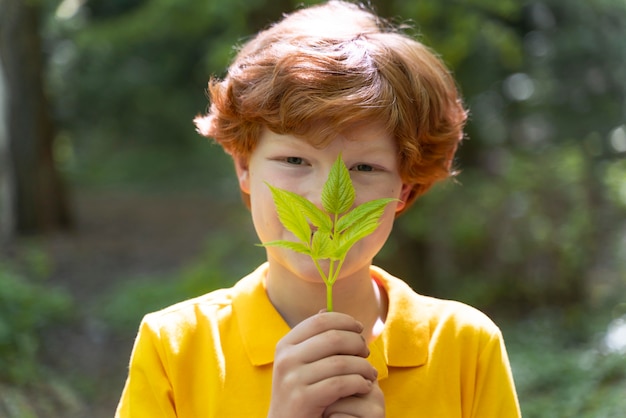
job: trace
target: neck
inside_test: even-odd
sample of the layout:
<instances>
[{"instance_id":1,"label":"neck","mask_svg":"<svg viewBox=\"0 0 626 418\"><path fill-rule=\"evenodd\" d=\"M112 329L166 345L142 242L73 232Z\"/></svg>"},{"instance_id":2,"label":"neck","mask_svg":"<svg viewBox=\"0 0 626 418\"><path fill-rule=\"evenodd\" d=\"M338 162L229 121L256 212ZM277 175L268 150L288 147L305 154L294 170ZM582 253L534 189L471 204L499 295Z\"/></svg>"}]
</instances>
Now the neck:
<instances>
[{"instance_id":1,"label":"neck","mask_svg":"<svg viewBox=\"0 0 626 418\"><path fill-rule=\"evenodd\" d=\"M308 281L294 276L287 270L278 265L270 263L266 279L266 289L271 302L287 323L292 328L305 319L320 312L326 308L326 285L321 281ZM364 336L369 342L377 336L381 322L384 322L387 310L387 301L385 293L370 276L369 267L360 271L355 272L336 281L333 287L333 307L335 311L347 314L364 324Z\"/></svg>"}]
</instances>

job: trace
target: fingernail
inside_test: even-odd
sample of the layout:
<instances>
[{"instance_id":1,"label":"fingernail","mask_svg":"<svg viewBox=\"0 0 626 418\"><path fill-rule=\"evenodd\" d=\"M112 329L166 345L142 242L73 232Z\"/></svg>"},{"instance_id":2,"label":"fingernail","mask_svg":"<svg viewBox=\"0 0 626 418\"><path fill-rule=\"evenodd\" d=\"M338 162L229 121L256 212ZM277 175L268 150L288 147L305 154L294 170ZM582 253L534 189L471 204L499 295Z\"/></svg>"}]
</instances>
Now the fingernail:
<instances>
[{"instance_id":1,"label":"fingernail","mask_svg":"<svg viewBox=\"0 0 626 418\"><path fill-rule=\"evenodd\" d=\"M327 312L327 309L322 309L317 313L319 314Z\"/></svg>"},{"instance_id":2,"label":"fingernail","mask_svg":"<svg viewBox=\"0 0 626 418\"><path fill-rule=\"evenodd\" d=\"M363 331L364 327L364 326L360 321L356 321L357 325L360 330L359 332Z\"/></svg>"}]
</instances>

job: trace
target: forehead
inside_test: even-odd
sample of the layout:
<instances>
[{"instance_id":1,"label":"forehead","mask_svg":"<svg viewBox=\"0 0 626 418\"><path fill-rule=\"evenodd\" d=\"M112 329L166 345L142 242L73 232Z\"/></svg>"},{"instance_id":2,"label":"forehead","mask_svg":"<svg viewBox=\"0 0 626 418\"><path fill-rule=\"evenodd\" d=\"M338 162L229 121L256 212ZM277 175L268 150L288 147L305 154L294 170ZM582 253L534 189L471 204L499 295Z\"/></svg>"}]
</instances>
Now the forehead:
<instances>
[{"instance_id":1,"label":"forehead","mask_svg":"<svg viewBox=\"0 0 626 418\"><path fill-rule=\"evenodd\" d=\"M397 155L397 146L391 134L385 129L384 125L375 123L360 123L351 126L339 132L334 131L321 126L299 135L291 134L277 133L265 128L260 135L257 146L268 147L284 147L288 149L301 150L309 149L313 150L350 151L359 151L364 152Z\"/></svg>"},{"instance_id":2,"label":"forehead","mask_svg":"<svg viewBox=\"0 0 626 418\"><path fill-rule=\"evenodd\" d=\"M383 123L363 121L346 124L334 124L323 121L318 121L311 125L304 127L298 131L286 133L317 148L323 148L334 142L340 141L355 142L383 142L389 145L394 144L393 135Z\"/></svg>"}]
</instances>

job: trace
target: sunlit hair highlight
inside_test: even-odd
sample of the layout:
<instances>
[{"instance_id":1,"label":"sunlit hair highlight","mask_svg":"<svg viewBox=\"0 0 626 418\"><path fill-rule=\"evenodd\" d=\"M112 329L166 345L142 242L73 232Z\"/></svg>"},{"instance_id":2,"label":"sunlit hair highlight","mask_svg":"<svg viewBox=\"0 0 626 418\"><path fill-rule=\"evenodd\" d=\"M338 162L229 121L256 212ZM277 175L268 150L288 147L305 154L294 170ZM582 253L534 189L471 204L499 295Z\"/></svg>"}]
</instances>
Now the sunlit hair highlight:
<instances>
[{"instance_id":1,"label":"sunlit hair highlight","mask_svg":"<svg viewBox=\"0 0 626 418\"><path fill-rule=\"evenodd\" d=\"M438 181L456 174L451 164L456 149L463 136L463 128L467 115L457 91L456 84L445 66L431 50L362 7L341 1L330 2L297 11L260 33L241 48L223 80L211 78L208 91L211 104L208 113L194 120L201 135L214 138L234 158L249 159L264 128L279 134L289 134L304 138L317 146L324 146L338 134L359 123L378 123L384 126L396 141L400 174L404 183L413 185L406 207Z\"/></svg>"}]
</instances>

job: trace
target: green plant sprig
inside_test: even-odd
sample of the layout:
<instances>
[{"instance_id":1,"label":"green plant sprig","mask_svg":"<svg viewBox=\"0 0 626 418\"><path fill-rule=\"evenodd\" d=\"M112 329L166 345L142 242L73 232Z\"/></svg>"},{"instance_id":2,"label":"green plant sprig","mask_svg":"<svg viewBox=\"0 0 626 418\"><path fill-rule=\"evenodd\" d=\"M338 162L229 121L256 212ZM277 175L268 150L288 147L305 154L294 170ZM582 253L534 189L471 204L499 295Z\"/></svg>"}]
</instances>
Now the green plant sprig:
<instances>
[{"instance_id":1,"label":"green plant sprig","mask_svg":"<svg viewBox=\"0 0 626 418\"><path fill-rule=\"evenodd\" d=\"M332 167L328 178L323 187L321 199L324 211L304 197L292 192L278 188L266 183L270 189L277 209L278 218L284 227L295 235L298 241L277 240L264 243L260 245L285 248L310 256L326 286L327 311L333 311L333 297L332 288L338 277L347 253L356 242L375 231L380 223L380 219L387 204L398 200L393 198L382 198L366 202L351 210L355 200L355 191L347 168L340 154ZM321 268L320 260L329 259L328 273Z\"/></svg>"}]
</instances>

